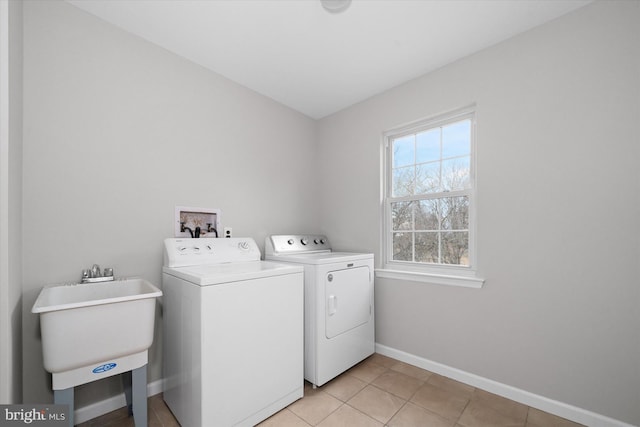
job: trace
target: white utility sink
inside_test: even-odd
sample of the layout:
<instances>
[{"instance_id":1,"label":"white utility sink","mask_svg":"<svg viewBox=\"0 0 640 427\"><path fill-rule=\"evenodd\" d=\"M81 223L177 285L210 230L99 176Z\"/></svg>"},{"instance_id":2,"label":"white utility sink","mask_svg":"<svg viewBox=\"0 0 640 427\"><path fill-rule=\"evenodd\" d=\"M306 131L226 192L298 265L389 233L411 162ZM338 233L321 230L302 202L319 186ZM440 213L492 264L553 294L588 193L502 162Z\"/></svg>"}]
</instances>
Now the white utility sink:
<instances>
[{"instance_id":1,"label":"white utility sink","mask_svg":"<svg viewBox=\"0 0 640 427\"><path fill-rule=\"evenodd\" d=\"M53 389L63 389L122 372L147 363L147 351L153 341L155 317L155 299L162 295L162 291L144 279L136 278L116 280L107 282L58 285L48 286L42 289L31 311L40 315L44 362L45 369L53 374Z\"/></svg>"}]
</instances>

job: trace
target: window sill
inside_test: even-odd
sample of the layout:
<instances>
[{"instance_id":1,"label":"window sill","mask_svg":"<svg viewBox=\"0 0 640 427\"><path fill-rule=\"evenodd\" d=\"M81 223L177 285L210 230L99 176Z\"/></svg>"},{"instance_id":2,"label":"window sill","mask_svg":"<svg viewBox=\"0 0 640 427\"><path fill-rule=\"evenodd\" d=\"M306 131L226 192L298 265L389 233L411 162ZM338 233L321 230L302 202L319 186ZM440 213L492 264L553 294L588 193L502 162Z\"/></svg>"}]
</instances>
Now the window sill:
<instances>
[{"instance_id":1,"label":"window sill","mask_svg":"<svg viewBox=\"0 0 640 427\"><path fill-rule=\"evenodd\" d=\"M441 285L464 287L479 289L483 287L484 279L474 277L470 277L455 275L446 275L420 272L385 269L375 269L375 277L420 282Z\"/></svg>"}]
</instances>

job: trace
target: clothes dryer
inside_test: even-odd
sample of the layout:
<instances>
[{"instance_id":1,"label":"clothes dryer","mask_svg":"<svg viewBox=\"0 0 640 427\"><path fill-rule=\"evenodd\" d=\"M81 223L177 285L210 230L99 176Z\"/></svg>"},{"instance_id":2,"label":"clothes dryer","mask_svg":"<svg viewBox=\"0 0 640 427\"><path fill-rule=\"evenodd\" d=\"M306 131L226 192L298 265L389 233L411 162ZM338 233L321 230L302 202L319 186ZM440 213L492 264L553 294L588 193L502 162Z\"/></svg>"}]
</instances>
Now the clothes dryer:
<instances>
[{"instance_id":1,"label":"clothes dryer","mask_svg":"<svg viewBox=\"0 0 640 427\"><path fill-rule=\"evenodd\" d=\"M164 399L182 427L219 426L253 426L303 396L303 267L260 260L260 252L254 240L249 238L228 238L176 239L165 239L163 278L163 363L165 382Z\"/></svg>"},{"instance_id":2,"label":"clothes dryer","mask_svg":"<svg viewBox=\"0 0 640 427\"><path fill-rule=\"evenodd\" d=\"M272 235L265 240L265 259L304 267L304 326L304 378L315 386L321 386L375 352L374 305L374 273L373 254L367 253L333 252L327 238L319 235Z\"/></svg>"}]
</instances>

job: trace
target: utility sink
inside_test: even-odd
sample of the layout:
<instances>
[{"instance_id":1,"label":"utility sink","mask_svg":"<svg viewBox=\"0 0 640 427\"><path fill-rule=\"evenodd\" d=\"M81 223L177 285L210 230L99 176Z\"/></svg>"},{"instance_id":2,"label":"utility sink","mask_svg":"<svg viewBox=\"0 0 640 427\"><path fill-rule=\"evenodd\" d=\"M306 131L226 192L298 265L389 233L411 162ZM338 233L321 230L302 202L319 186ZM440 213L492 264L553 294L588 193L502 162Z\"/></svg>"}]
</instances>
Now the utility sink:
<instances>
[{"instance_id":1,"label":"utility sink","mask_svg":"<svg viewBox=\"0 0 640 427\"><path fill-rule=\"evenodd\" d=\"M156 298L162 295L162 291L144 279L132 278L106 282L56 285L48 286L42 289L32 309L33 313L39 314L43 347L44 368L53 374L53 389L63 389L136 368L147 363L147 351L153 342Z\"/></svg>"}]
</instances>

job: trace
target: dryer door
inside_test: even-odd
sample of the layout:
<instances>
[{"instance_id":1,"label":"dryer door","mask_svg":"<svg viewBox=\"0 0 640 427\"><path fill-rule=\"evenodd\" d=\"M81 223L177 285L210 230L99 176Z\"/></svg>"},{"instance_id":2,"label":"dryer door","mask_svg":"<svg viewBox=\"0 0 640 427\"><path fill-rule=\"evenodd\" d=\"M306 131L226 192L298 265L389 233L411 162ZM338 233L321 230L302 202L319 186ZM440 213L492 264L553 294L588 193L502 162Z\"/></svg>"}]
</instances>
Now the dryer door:
<instances>
[{"instance_id":1,"label":"dryer door","mask_svg":"<svg viewBox=\"0 0 640 427\"><path fill-rule=\"evenodd\" d=\"M364 266L349 269L332 271L327 273L324 278L325 286L325 301L326 305L325 316L325 334L329 339L368 322L371 315L371 305L370 272L368 267Z\"/></svg>"}]
</instances>

